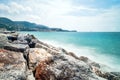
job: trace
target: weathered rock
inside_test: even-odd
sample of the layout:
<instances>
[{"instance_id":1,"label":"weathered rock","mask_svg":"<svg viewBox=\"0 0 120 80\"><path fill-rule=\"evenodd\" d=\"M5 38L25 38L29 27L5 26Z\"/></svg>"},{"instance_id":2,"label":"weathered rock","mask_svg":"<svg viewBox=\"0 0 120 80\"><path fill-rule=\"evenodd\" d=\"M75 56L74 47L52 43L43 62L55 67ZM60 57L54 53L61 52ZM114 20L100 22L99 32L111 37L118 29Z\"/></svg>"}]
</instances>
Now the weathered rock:
<instances>
[{"instance_id":1,"label":"weathered rock","mask_svg":"<svg viewBox=\"0 0 120 80\"><path fill-rule=\"evenodd\" d=\"M39 62L49 58L50 57L52 56L48 53L48 52L43 49L35 48L31 48L27 51L29 51L28 54L29 52L28 57L28 61L29 67L30 69L34 69L38 64Z\"/></svg>"},{"instance_id":2,"label":"weathered rock","mask_svg":"<svg viewBox=\"0 0 120 80\"><path fill-rule=\"evenodd\" d=\"M68 55L69 55L75 58L75 59L79 59L80 58L76 56L73 52L69 52Z\"/></svg>"},{"instance_id":3,"label":"weathered rock","mask_svg":"<svg viewBox=\"0 0 120 80\"><path fill-rule=\"evenodd\" d=\"M36 43L38 43L38 41L33 35L25 34L20 34L19 36L18 34L18 38L19 44L21 42L25 44L25 43L29 45L30 48L35 48Z\"/></svg>"},{"instance_id":4,"label":"weathered rock","mask_svg":"<svg viewBox=\"0 0 120 80\"><path fill-rule=\"evenodd\" d=\"M88 58L84 56L80 56L80 58L79 59L85 62L88 62Z\"/></svg>"},{"instance_id":5,"label":"weathered rock","mask_svg":"<svg viewBox=\"0 0 120 80\"><path fill-rule=\"evenodd\" d=\"M8 38L7 36L8 40L12 41L12 42L18 39L17 38L16 36L8 36Z\"/></svg>"},{"instance_id":6,"label":"weathered rock","mask_svg":"<svg viewBox=\"0 0 120 80\"><path fill-rule=\"evenodd\" d=\"M42 48L42 45L40 43L36 43L35 48Z\"/></svg>"},{"instance_id":7,"label":"weathered rock","mask_svg":"<svg viewBox=\"0 0 120 80\"><path fill-rule=\"evenodd\" d=\"M6 35L5 34L1 34L0 32L0 48L3 48L6 43L7 45L8 40Z\"/></svg>"},{"instance_id":8,"label":"weathered rock","mask_svg":"<svg viewBox=\"0 0 120 80\"><path fill-rule=\"evenodd\" d=\"M21 41L25 40L27 38L28 34L19 34L17 39Z\"/></svg>"},{"instance_id":9,"label":"weathered rock","mask_svg":"<svg viewBox=\"0 0 120 80\"><path fill-rule=\"evenodd\" d=\"M92 67L93 66L97 68L100 68L100 64L97 63L93 61L86 57L82 56L78 59L83 61Z\"/></svg>"},{"instance_id":10,"label":"weathered rock","mask_svg":"<svg viewBox=\"0 0 120 80\"><path fill-rule=\"evenodd\" d=\"M23 43L27 43L28 45L29 41L28 43L27 38L29 38L29 35L27 34L19 34L17 38L18 41ZM30 40L31 42L31 39Z\"/></svg>"},{"instance_id":11,"label":"weathered rock","mask_svg":"<svg viewBox=\"0 0 120 80\"><path fill-rule=\"evenodd\" d=\"M52 72L48 71L47 67L47 63L49 63L46 59L45 61L41 61L37 67L36 68L34 72L35 72L35 76L36 80L52 80L56 80L54 79L55 77L56 76L52 75ZM52 79L51 79L51 75L52 77L53 76Z\"/></svg>"},{"instance_id":12,"label":"weathered rock","mask_svg":"<svg viewBox=\"0 0 120 80\"><path fill-rule=\"evenodd\" d=\"M27 70L26 74L27 76L26 75L26 80L35 80L35 78L33 74L32 70Z\"/></svg>"},{"instance_id":13,"label":"weathered rock","mask_svg":"<svg viewBox=\"0 0 120 80\"><path fill-rule=\"evenodd\" d=\"M60 53L60 50L51 46L51 48L49 45L49 47L43 44L37 43L36 43L35 47L37 48L41 48L46 50L48 53L56 55L56 54Z\"/></svg>"},{"instance_id":14,"label":"weathered rock","mask_svg":"<svg viewBox=\"0 0 120 80\"><path fill-rule=\"evenodd\" d=\"M36 39L33 35L25 34L19 34L17 39L21 41L25 40L29 42L27 43L31 42L32 39Z\"/></svg>"},{"instance_id":15,"label":"weathered rock","mask_svg":"<svg viewBox=\"0 0 120 80\"><path fill-rule=\"evenodd\" d=\"M14 52L1 49L0 50L0 80L26 80L26 72L25 74L26 70L26 62L24 58L23 59L23 54L19 52Z\"/></svg>"},{"instance_id":16,"label":"weathered rock","mask_svg":"<svg viewBox=\"0 0 120 80\"><path fill-rule=\"evenodd\" d=\"M69 55L69 51L68 53L65 49L62 48L59 48L60 51L65 54Z\"/></svg>"},{"instance_id":17,"label":"weathered rock","mask_svg":"<svg viewBox=\"0 0 120 80\"><path fill-rule=\"evenodd\" d=\"M18 33L13 33L7 34L9 33L6 34L0 33L0 46L3 48L6 44L7 46L9 42L12 42L18 39L17 38Z\"/></svg>"},{"instance_id":18,"label":"weathered rock","mask_svg":"<svg viewBox=\"0 0 120 80\"><path fill-rule=\"evenodd\" d=\"M60 54L56 55L52 56L53 57L46 60L47 59L43 59L41 63L38 63L40 64L36 67L35 71L35 74L36 80L101 80L103 79L99 77L94 74L90 69L89 65L88 65L82 61L78 60L71 56L64 54Z\"/></svg>"},{"instance_id":19,"label":"weathered rock","mask_svg":"<svg viewBox=\"0 0 120 80\"><path fill-rule=\"evenodd\" d=\"M100 68L92 67L93 70L96 74L97 75L104 78L108 80L120 80L120 72L108 72L98 69Z\"/></svg>"},{"instance_id":20,"label":"weathered rock","mask_svg":"<svg viewBox=\"0 0 120 80\"><path fill-rule=\"evenodd\" d=\"M28 45L28 42L26 40L20 41L21 40L16 40L10 43L15 44L24 44Z\"/></svg>"},{"instance_id":21,"label":"weathered rock","mask_svg":"<svg viewBox=\"0 0 120 80\"><path fill-rule=\"evenodd\" d=\"M26 44L10 44L12 43L9 44L4 46L4 49L10 50L10 51L23 52L28 48L30 47Z\"/></svg>"},{"instance_id":22,"label":"weathered rock","mask_svg":"<svg viewBox=\"0 0 120 80\"><path fill-rule=\"evenodd\" d=\"M32 35L25 34L27 35L21 34L17 35L13 35L13 33L8 34L8 32L5 36L5 34L0 35L0 44L7 50L1 49L0 50L0 80L41 80L102 80L106 79L111 80L120 80L120 73L115 72L111 72L105 71L102 69L103 67L102 65L95 62L86 57L82 56L80 58L75 55L74 53L70 52L67 51L62 48L57 48L51 45L49 45L40 41L37 39ZM9 50L11 51L8 51Z\"/></svg>"},{"instance_id":23,"label":"weathered rock","mask_svg":"<svg viewBox=\"0 0 120 80\"><path fill-rule=\"evenodd\" d=\"M82 56L80 58L78 58L88 64L91 68L92 72L93 72L97 75L106 79L111 80L120 80L120 72L109 72L105 70L101 69L103 68L103 65L101 64L95 63L97 62L92 61L86 57ZM108 67L104 65L104 67L107 67L108 69Z\"/></svg>"},{"instance_id":24,"label":"weathered rock","mask_svg":"<svg viewBox=\"0 0 120 80\"><path fill-rule=\"evenodd\" d=\"M39 41L36 39L31 39L31 41L29 43L29 47L31 48L35 48L35 46Z\"/></svg>"}]
</instances>

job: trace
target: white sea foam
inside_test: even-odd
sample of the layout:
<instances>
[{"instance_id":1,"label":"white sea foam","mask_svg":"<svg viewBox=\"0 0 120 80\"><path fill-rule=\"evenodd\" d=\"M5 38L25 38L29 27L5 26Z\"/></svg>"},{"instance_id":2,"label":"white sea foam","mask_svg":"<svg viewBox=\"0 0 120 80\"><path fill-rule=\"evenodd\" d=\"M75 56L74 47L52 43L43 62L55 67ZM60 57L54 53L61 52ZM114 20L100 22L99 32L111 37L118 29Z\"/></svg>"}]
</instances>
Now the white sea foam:
<instances>
[{"instance_id":1,"label":"white sea foam","mask_svg":"<svg viewBox=\"0 0 120 80\"><path fill-rule=\"evenodd\" d=\"M98 52L97 52L96 48L81 46L77 46L73 44L71 44L63 43L51 40L47 40L39 39L42 41L48 44L52 45L56 47L61 47L67 50L68 51L73 52L78 56L85 56L94 61L100 63L111 67L111 69L110 67L111 71L120 71L120 65L115 63L116 61L115 57L113 57L110 55L105 54L101 54Z\"/></svg>"}]
</instances>

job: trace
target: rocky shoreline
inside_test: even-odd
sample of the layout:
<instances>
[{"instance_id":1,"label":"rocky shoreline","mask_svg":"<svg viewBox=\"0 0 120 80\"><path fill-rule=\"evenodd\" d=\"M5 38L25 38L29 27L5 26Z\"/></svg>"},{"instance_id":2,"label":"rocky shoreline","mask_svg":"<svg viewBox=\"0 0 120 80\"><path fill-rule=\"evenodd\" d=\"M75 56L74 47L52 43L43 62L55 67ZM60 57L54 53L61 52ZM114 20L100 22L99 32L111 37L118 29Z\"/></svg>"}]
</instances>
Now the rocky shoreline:
<instances>
[{"instance_id":1,"label":"rocky shoreline","mask_svg":"<svg viewBox=\"0 0 120 80\"><path fill-rule=\"evenodd\" d=\"M11 32L7 33L2 32L1 34L0 32L0 80L120 80L120 72L111 72L102 70L102 65L93 61L92 61L88 58L83 56L79 57L74 54L74 53L66 51L65 49L61 48L57 48L53 46L40 41L32 35L27 34L27 35L20 34L15 32Z\"/></svg>"}]
</instances>

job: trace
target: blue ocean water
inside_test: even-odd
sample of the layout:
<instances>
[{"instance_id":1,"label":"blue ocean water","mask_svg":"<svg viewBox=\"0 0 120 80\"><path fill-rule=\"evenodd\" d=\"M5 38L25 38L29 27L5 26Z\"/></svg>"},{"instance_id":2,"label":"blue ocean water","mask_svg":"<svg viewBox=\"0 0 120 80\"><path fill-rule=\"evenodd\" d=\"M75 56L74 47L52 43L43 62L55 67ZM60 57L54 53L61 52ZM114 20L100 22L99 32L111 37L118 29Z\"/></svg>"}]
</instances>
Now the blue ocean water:
<instances>
[{"instance_id":1,"label":"blue ocean water","mask_svg":"<svg viewBox=\"0 0 120 80\"><path fill-rule=\"evenodd\" d=\"M120 70L120 33L118 32L20 32L22 33L31 34L35 35L38 39L49 44L53 45L57 47L62 47L69 51L73 52L78 56L84 56L88 57L92 60L93 60L102 64L108 65L114 69Z\"/></svg>"}]
</instances>

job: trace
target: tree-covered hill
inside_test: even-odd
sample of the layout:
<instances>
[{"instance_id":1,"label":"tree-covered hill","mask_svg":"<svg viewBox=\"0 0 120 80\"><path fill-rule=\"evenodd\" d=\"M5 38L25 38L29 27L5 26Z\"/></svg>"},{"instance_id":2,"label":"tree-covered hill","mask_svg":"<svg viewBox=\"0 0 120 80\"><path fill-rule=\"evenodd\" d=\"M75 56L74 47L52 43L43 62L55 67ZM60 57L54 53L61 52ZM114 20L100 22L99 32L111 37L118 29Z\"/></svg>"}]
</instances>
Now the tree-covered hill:
<instances>
[{"instance_id":1,"label":"tree-covered hill","mask_svg":"<svg viewBox=\"0 0 120 80\"><path fill-rule=\"evenodd\" d=\"M13 21L9 19L4 17L0 17L0 28L5 29L11 31L56 31L60 32L58 31L64 32L68 32L68 30L64 30L60 28L51 28L47 26L39 24L33 23L26 21Z\"/></svg>"}]
</instances>

